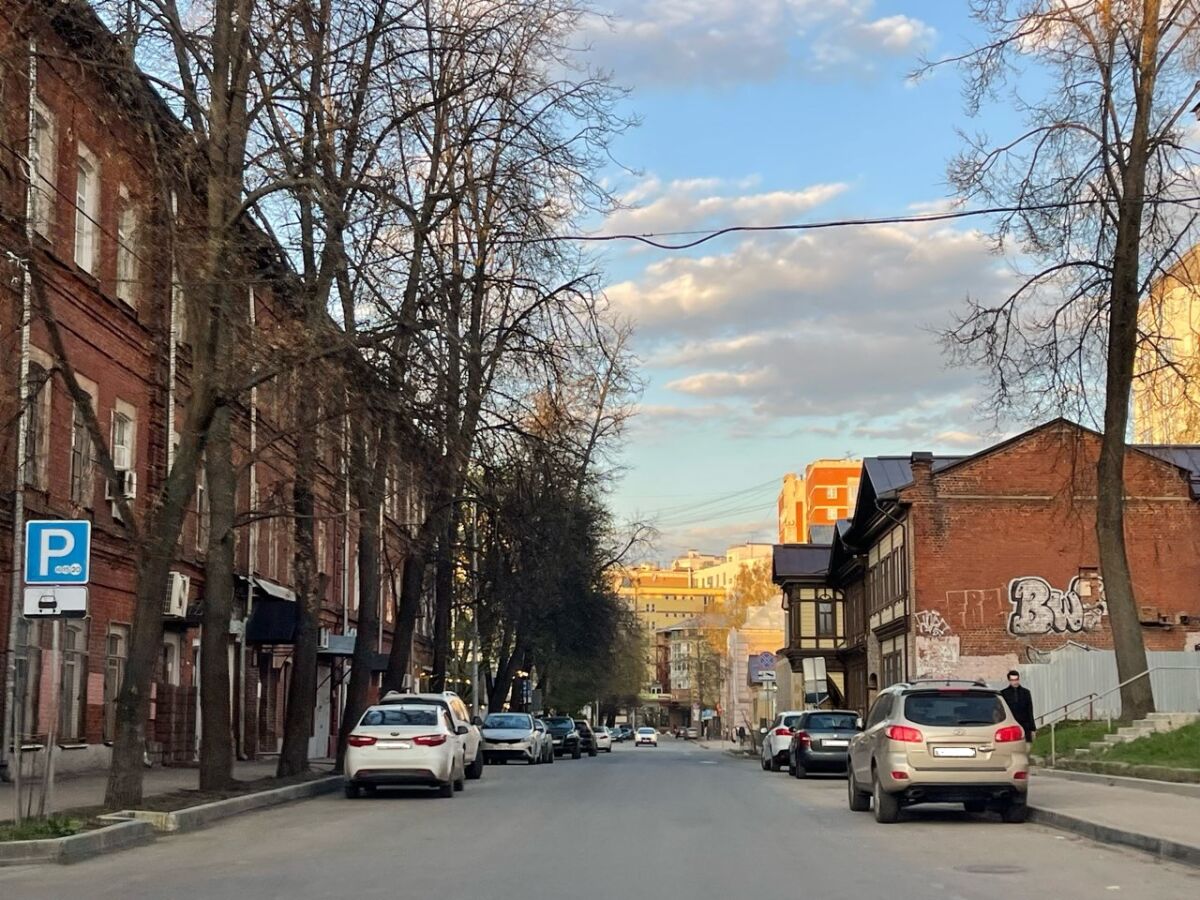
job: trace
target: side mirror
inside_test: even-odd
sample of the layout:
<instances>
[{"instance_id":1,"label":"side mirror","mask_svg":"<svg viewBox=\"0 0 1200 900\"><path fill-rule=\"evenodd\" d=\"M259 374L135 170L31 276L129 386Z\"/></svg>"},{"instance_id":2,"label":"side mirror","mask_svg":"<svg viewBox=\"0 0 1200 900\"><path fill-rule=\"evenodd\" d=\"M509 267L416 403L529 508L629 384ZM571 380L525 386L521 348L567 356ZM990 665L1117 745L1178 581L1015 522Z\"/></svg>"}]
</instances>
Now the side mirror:
<instances>
[{"instance_id":1,"label":"side mirror","mask_svg":"<svg viewBox=\"0 0 1200 900\"><path fill-rule=\"evenodd\" d=\"M463 736L469 734L470 728L466 725L461 725L461 724L456 727L456 735Z\"/></svg>"},{"instance_id":2,"label":"side mirror","mask_svg":"<svg viewBox=\"0 0 1200 900\"><path fill-rule=\"evenodd\" d=\"M483 721L481 717L476 715L471 718L471 723L477 727L482 727Z\"/></svg>"}]
</instances>

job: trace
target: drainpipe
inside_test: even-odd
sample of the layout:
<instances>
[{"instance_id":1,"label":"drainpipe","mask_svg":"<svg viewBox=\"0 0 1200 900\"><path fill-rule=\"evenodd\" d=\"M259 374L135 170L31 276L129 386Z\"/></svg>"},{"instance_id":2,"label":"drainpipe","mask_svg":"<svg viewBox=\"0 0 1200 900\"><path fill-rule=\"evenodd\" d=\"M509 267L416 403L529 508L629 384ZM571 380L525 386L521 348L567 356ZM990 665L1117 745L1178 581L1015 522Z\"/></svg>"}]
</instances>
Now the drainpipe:
<instances>
[{"instance_id":1,"label":"drainpipe","mask_svg":"<svg viewBox=\"0 0 1200 900\"><path fill-rule=\"evenodd\" d=\"M253 517L258 505L258 488L256 462L257 440L257 407L258 389L256 385L251 387L250 398L249 449L250 466L248 474L249 486L248 490L249 506L252 517L248 539L247 575L252 576L256 568L258 544L258 522ZM239 759L246 759L246 680L247 658L246 631L253 603L254 585L252 577L248 577L246 608L241 631L237 638L239 663L238 670L238 709L242 711L238 718L237 739ZM256 307L253 286L248 291L248 316L251 334L256 324ZM260 683L256 695L255 713L262 700L262 687Z\"/></svg>"},{"instance_id":2,"label":"drainpipe","mask_svg":"<svg viewBox=\"0 0 1200 900\"><path fill-rule=\"evenodd\" d=\"M22 578L24 547L24 455L27 441L28 419L28 378L30 358L31 286L27 260L20 264L22 284L21 326L17 394L20 399L17 427L17 444L12 533L13 555L8 642L6 646L5 687L5 716L0 728L0 776L6 782L11 778L9 749L19 768L20 737L17 733L16 692L16 646L21 614ZM37 39L31 38L29 44L26 172L27 178L25 205L25 234L27 247L33 247L34 181L33 161L37 73ZM16 791L14 821L20 822L20 794Z\"/></svg>"}]
</instances>

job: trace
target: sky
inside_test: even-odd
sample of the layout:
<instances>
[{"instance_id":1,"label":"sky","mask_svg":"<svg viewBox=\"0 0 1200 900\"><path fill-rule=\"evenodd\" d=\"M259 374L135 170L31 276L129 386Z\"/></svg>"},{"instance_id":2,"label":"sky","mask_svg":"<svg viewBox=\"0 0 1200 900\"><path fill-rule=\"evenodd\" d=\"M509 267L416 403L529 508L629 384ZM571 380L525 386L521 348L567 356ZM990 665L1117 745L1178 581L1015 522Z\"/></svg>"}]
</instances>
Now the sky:
<instances>
[{"instance_id":1,"label":"sky","mask_svg":"<svg viewBox=\"0 0 1200 900\"><path fill-rule=\"evenodd\" d=\"M967 296L986 298L1003 290L1010 273L975 222L726 236L684 253L629 245L605 251L606 294L616 311L632 319L645 390L619 459L623 474L609 501L619 521L650 521L660 534L648 556L664 561L688 548L720 553L730 544L776 539L776 499L782 477L816 458L980 449L997 436L978 403L984 388L979 372L949 366L937 335L964 309ZM611 19L589 21L586 37L596 63L611 69L617 82L632 89L627 107L642 123L618 141L609 182L625 204L595 231L647 233L904 214L940 208L952 199L945 166L962 144L956 128L1011 134L1018 123L1000 106L973 120L963 110L960 71L947 66L918 81L908 77L921 60L961 53L979 34L963 3L910 0L604 0Z\"/></svg>"}]
</instances>

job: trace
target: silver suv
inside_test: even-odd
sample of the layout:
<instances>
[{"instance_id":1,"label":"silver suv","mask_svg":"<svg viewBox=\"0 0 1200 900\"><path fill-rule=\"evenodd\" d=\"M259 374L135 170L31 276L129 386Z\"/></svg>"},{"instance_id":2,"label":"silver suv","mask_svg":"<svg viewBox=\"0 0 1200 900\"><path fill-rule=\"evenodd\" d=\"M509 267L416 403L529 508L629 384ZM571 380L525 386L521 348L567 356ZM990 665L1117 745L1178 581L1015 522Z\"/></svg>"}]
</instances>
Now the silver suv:
<instances>
[{"instance_id":1,"label":"silver suv","mask_svg":"<svg viewBox=\"0 0 1200 900\"><path fill-rule=\"evenodd\" d=\"M998 692L977 681L916 681L893 684L879 694L860 733L850 740L848 774L848 801L851 811L866 811L873 805L876 822L895 823L903 806L925 803L962 803L969 813L997 808L1005 822L1022 822L1026 819L1029 757L1024 732Z\"/></svg>"}]
</instances>

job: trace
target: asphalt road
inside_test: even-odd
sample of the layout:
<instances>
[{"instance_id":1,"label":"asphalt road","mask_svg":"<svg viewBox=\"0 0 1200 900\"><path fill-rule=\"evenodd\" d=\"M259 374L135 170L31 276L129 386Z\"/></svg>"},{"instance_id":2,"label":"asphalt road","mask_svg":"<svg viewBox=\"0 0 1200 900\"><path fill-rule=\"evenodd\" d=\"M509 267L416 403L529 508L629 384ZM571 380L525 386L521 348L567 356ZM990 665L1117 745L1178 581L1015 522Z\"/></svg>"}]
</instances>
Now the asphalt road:
<instances>
[{"instance_id":1,"label":"asphalt road","mask_svg":"<svg viewBox=\"0 0 1200 900\"><path fill-rule=\"evenodd\" d=\"M7 898L164 898L262 900L269 898L445 898L449 900L586 900L663 897L679 900L790 900L812 896L823 900L963 898L1153 898L1159 900L1200 897L1200 873L1028 824L1017 826L947 808L911 812L899 825L883 826L847 810L841 779L798 780L761 771L758 765L667 739L657 750L619 745L613 754L537 767L492 767L451 801L424 791L404 791L351 801L335 795L245 816L206 830L76 865L0 869L0 896Z\"/></svg>"}]
</instances>

